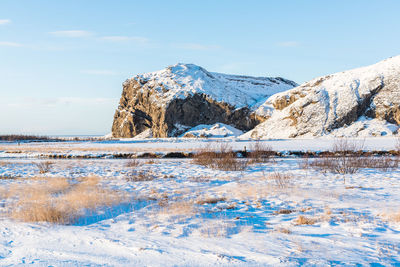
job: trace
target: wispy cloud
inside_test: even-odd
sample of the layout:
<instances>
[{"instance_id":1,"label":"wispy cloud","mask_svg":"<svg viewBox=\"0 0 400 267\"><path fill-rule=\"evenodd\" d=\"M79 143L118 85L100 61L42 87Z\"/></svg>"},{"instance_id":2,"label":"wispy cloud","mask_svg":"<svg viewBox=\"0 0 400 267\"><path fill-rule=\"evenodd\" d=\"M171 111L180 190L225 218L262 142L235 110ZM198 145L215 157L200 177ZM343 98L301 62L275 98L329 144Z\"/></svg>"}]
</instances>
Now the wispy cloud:
<instances>
[{"instance_id":1,"label":"wispy cloud","mask_svg":"<svg viewBox=\"0 0 400 267\"><path fill-rule=\"evenodd\" d=\"M110 70L84 70L80 71L82 74L99 75L117 75L118 73L114 71Z\"/></svg>"},{"instance_id":2,"label":"wispy cloud","mask_svg":"<svg viewBox=\"0 0 400 267\"><path fill-rule=\"evenodd\" d=\"M58 31L50 32L50 34L51 34L58 37L77 38L89 37L93 35L93 33L88 31L82 30L67 30L63 31Z\"/></svg>"},{"instance_id":3,"label":"wispy cloud","mask_svg":"<svg viewBox=\"0 0 400 267\"><path fill-rule=\"evenodd\" d=\"M0 41L0 46L16 47L23 47L24 45L19 43L13 42L4 41Z\"/></svg>"},{"instance_id":4,"label":"wispy cloud","mask_svg":"<svg viewBox=\"0 0 400 267\"><path fill-rule=\"evenodd\" d=\"M281 42L277 43L278 46L283 47L296 47L300 46L300 43L296 41L284 41L286 42Z\"/></svg>"},{"instance_id":5,"label":"wispy cloud","mask_svg":"<svg viewBox=\"0 0 400 267\"><path fill-rule=\"evenodd\" d=\"M12 23L11 22L11 20L7 19L0 19L0 25L4 25Z\"/></svg>"},{"instance_id":6,"label":"wispy cloud","mask_svg":"<svg viewBox=\"0 0 400 267\"><path fill-rule=\"evenodd\" d=\"M126 42L131 41L139 43L145 43L149 41L147 38L138 36L104 36L99 38L102 40L114 42Z\"/></svg>"},{"instance_id":7,"label":"wispy cloud","mask_svg":"<svg viewBox=\"0 0 400 267\"><path fill-rule=\"evenodd\" d=\"M176 43L171 45L173 46L173 47L181 49L192 50L198 50L202 51L215 50L221 49L221 46L215 45L207 45L196 43Z\"/></svg>"}]
</instances>

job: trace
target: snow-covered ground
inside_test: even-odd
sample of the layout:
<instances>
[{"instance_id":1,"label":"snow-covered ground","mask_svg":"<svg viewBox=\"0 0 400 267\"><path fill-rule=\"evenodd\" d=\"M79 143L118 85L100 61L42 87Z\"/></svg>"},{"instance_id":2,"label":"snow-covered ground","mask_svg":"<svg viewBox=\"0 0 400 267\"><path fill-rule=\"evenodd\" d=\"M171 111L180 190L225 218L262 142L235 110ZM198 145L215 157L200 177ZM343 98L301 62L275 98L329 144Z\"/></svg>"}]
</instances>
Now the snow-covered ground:
<instances>
[{"instance_id":1,"label":"snow-covered ground","mask_svg":"<svg viewBox=\"0 0 400 267\"><path fill-rule=\"evenodd\" d=\"M256 141L252 140L237 138L154 138L144 139L132 138L118 140L74 142L75 141L61 142L40 142L22 143L18 144L14 142L0 142L0 158L33 158L53 156L70 156L93 157L105 158L120 154L125 154L140 155L144 153L157 153L163 155L170 152L196 152L205 147L214 148L218 149L221 143L225 143L234 150L250 150ZM287 139L259 140L258 142L264 146L269 146L273 150L283 153L291 151L312 151L316 152L323 151L329 151L333 146L336 139L331 137L322 137L311 139ZM359 144L366 151L385 151L394 150L400 143L399 138L395 136L387 136L389 137L358 138L348 139Z\"/></svg>"},{"instance_id":2,"label":"snow-covered ground","mask_svg":"<svg viewBox=\"0 0 400 267\"><path fill-rule=\"evenodd\" d=\"M71 179L88 176L99 176L102 186L129 193L129 203L109 208L100 214L81 218L77 223L70 225L55 225L47 223L29 223L12 220L6 215L9 199L1 199L0 204L0 265L75 266L233 266L364 265L372 264L400 265L400 173L398 169L387 171L372 169L361 169L358 173L342 175L326 173L302 166L304 162L302 158L277 158L269 162L252 164L242 171L221 171L194 164L191 159L138 159L135 166L127 167L128 159L70 159L54 160L49 172L41 175L35 163L49 159L25 158L30 155L28 150L47 147L51 150L59 149L63 153L98 153L106 151L193 151L204 146L208 141L171 139L153 141L56 143L0 144L0 181L1 189L5 190L15 183L23 184L30 183L32 177L43 176L53 179L60 177ZM328 150L332 144L332 139L264 141L279 151L294 150ZM386 150L395 148L396 138L378 138L364 140L366 150ZM234 148L251 147L250 141L230 141ZM137 181L133 178L139 174L148 177L147 181ZM8 149L19 148L23 153L4 153ZM301 224L298 217L308 219L309 224Z\"/></svg>"}]
</instances>

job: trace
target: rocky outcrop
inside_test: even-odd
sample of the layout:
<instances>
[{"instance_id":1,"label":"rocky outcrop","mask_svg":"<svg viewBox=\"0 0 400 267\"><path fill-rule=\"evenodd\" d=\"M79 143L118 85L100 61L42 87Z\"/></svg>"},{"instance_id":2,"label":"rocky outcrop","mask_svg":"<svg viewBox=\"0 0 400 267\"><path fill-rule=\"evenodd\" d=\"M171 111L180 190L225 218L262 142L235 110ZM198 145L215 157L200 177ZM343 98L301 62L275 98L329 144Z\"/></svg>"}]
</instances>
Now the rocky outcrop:
<instances>
[{"instance_id":1,"label":"rocky outcrop","mask_svg":"<svg viewBox=\"0 0 400 267\"><path fill-rule=\"evenodd\" d=\"M247 132L269 116L255 111L270 96L297 86L294 82L281 78L269 78L229 75L209 72L198 66L191 64L178 64L160 71L138 75L124 82L119 106L115 113L112 129L112 135L117 138L134 137L150 129L152 137L161 137L178 136L193 127L202 124L224 123Z\"/></svg>"},{"instance_id":2,"label":"rocky outcrop","mask_svg":"<svg viewBox=\"0 0 400 267\"><path fill-rule=\"evenodd\" d=\"M318 78L287 91L270 97L261 107L270 111L270 118L242 137L256 138L282 138L311 137L327 135L334 133L345 133L346 128L357 122L357 127L352 127L352 135L361 135L360 132L376 135L392 134L399 128L395 125L400 124L400 55L370 66L334 74ZM380 131L364 131L370 126L375 125L378 120L382 127L375 127L375 129L385 129ZM359 129L358 133L353 131Z\"/></svg>"}]
</instances>

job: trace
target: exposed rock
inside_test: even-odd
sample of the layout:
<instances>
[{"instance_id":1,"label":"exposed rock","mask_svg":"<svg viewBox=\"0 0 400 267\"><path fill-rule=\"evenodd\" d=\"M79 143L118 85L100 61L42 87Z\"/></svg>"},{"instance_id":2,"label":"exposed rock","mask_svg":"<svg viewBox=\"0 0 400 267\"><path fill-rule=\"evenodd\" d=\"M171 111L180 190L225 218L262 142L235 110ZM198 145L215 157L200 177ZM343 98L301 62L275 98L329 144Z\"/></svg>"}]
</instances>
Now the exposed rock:
<instances>
[{"instance_id":1,"label":"exposed rock","mask_svg":"<svg viewBox=\"0 0 400 267\"><path fill-rule=\"evenodd\" d=\"M211 73L198 66L190 64L178 64L160 71L138 75L124 82L119 106L115 113L112 131L113 137L133 137L150 129L153 137L159 137L178 136L193 127L202 124L224 123L247 132L269 116L255 111L267 98L276 93L285 91L298 85L294 82L281 78L268 78L231 75L216 73Z\"/></svg>"},{"instance_id":2,"label":"exposed rock","mask_svg":"<svg viewBox=\"0 0 400 267\"><path fill-rule=\"evenodd\" d=\"M358 126L353 128L362 131L366 127L371 127L371 122L377 122L373 119L382 120L382 125L389 123L388 130L381 130L389 135L397 130L392 126L400 124L400 55L370 66L334 74L318 78L287 91L270 97L261 107L269 112L270 118L259 125L251 131L242 136L246 138L286 138L322 136L342 132L333 130L352 125L357 120ZM368 131L373 135L377 131ZM354 136L358 134L353 131Z\"/></svg>"}]
</instances>

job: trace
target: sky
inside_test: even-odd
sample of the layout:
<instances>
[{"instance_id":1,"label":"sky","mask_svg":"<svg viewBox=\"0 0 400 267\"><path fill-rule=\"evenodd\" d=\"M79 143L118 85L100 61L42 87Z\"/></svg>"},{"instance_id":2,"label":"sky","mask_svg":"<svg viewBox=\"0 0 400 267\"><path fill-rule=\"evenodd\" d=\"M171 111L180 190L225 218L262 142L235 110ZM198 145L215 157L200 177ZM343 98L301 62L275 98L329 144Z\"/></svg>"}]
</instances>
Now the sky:
<instances>
[{"instance_id":1,"label":"sky","mask_svg":"<svg viewBox=\"0 0 400 267\"><path fill-rule=\"evenodd\" d=\"M123 81L137 74L159 70L179 62L197 64L212 72L274 77L279 76L301 83L316 77L375 63L386 58L400 54L400 19L398 13L400 9L400 0L338 0L332 1L310 0L247 0L209 0L195 1L183 0L153 1L56 0L0 0L0 134L81 135L104 135L110 133L114 112L118 105Z\"/></svg>"}]
</instances>

